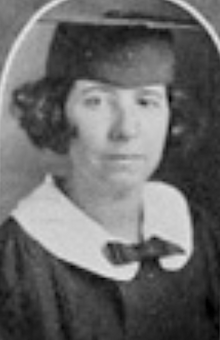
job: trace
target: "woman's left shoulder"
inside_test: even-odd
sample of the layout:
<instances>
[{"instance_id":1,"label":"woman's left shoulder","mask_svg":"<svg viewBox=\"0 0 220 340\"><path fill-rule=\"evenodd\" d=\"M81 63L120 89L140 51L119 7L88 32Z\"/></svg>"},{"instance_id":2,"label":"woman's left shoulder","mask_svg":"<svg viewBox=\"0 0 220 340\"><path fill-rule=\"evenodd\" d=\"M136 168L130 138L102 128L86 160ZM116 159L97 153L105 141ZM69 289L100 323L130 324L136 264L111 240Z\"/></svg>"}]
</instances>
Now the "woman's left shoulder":
<instances>
[{"instance_id":1,"label":"woman's left shoulder","mask_svg":"<svg viewBox=\"0 0 220 340\"><path fill-rule=\"evenodd\" d=\"M207 270L211 271L214 275L220 286L220 223L219 219L215 216L213 212L210 211L206 208L199 204L195 202L190 201L189 206L190 204L190 208L192 219L192 226L194 234L194 240L199 245L200 251L203 255L203 259L207 262Z\"/></svg>"},{"instance_id":2,"label":"woman's left shoulder","mask_svg":"<svg viewBox=\"0 0 220 340\"><path fill-rule=\"evenodd\" d=\"M211 239L216 243L219 247L220 249L220 223L219 219L215 216L214 212L207 209L207 208L200 204L192 200L188 200L188 203L190 208L192 219L194 226L195 229L206 238Z\"/></svg>"}]
</instances>

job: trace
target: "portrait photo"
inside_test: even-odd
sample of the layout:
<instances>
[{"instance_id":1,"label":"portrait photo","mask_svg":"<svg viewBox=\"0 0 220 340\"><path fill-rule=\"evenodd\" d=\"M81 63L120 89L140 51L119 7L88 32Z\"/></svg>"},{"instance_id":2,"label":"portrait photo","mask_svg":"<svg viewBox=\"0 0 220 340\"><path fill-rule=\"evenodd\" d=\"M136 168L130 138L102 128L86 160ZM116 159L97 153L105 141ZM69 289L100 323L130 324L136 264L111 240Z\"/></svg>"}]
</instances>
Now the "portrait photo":
<instances>
[{"instance_id":1,"label":"portrait photo","mask_svg":"<svg viewBox=\"0 0 220 340\"><path fill-rule=\"evenodd\" d=\"M0 340L220 340L220 38L215 26L197 9L184 0L106 0L54 0L39 8L23 28L12 45L2 71L0 81L0 285Z\"/></svg>"}]
</instances>

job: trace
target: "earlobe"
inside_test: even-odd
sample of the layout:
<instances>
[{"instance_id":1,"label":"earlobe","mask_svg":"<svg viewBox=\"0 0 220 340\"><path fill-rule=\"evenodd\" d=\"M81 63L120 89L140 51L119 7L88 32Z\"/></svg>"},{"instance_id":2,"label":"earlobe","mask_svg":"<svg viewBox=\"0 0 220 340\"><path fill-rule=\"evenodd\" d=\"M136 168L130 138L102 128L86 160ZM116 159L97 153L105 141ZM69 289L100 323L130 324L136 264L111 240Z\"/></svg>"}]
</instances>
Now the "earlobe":
<instances>
[{"instance_id":1,"label":"earlobe","mask_svg":"<svg viewBox=\"0 0 220 340\"><path fill-rule=\"evenodd\" d=\"M184 124L180 124L176 125L173 125L171 128L171 135L174 139L175 137L177 138L182 137L185 132L186 128L185 128Z\"/></svg>"},{"instance_id":2,"label":"earlobe","mask_svg":"<svg viewBox=\"0 0 220 340\"><path fill-rule=\"evenodd\" d=\"M76 125L72 125L70 129L70 134L69 132L70 139L77 139L78 137L78 133L79 135L78 129Z\"/></svg>"}]
</instances>

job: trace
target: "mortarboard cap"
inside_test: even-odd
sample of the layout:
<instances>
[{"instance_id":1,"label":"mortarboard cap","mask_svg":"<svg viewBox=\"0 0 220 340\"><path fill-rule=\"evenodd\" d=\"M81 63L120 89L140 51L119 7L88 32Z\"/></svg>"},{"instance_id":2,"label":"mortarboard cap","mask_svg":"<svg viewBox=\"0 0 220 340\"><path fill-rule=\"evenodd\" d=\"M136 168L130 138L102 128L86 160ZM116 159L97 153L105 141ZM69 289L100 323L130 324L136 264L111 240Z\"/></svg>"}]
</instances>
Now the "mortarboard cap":
<instances>
[{"instance_id":1,"label":"mortarboard cap","mask_svg":"<svg viewBox=\"0 0 220 340\"><path fill-rule=\"evenodd\" d=\"M173 30L198 29L198 26L190 16L181 10L165 1L153 0L149 1L137 1L134 7L134 2L122 3L116 6L110 6L110 2L98 2L93 0L92 4L85 0L83 5L77 7L76 2L68 1L48 12L41 20L56 23L56 28L49 52L46 69L47 77L59 79L95 79L127 87L145 84L160 83L168 84L172 82L175 56L174 47Z\"/></svg>"}]
</instances>

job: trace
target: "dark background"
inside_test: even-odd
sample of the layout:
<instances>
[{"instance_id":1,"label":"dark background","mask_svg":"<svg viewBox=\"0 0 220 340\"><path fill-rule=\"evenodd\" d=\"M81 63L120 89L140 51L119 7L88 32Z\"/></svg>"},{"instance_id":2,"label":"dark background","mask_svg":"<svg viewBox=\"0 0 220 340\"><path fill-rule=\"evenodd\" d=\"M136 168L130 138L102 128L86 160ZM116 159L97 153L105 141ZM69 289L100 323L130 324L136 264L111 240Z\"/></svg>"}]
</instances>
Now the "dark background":
<instances>
[{"instance_id":1,"label":"dark background","mask_svg":"<svg viewBox=\"0 0 220 340\"><path fill-rule=\"evenodd\" d=\"M197 152L186 165L181 163L179 169L185 183L189 190L189 194L195 198L220 219L220 111L220 60L216 50L204 34L196 34L196 40L193 32L186 37L183 33L179 38L179 60L184 66L179 77L186 86L194 89L200 96L199 100L208 113L209 123L204 139ZM8 112L2 112L0 134L0 222L4 219L19 199L33 188L42 178L46 170L56 168L58 172L63 172L68 165L67 160L47 153L43 154L30 145L22 131L17 127L16 122L12 120ZM48 2L41 0L0 0L0 68L2 69L6 58L11 46L19 32L34 12ZM220 36L220 0L186 0L191 4L195 6L213 25ZM38 46L35 51L30 52L27 46L26 53L33 53L32 57L36 59L36 63L40 62L37 56L41 54ZM28 66L23 65L21 57L16 66L19 71L23 66L23 73L28 72ZM96 0L105 3L127 3L129 0ZM190 46L190 51L183 47ZM15 72L14 78L19 78ZM45 41L50 38L45 36Z\"/></svg>"}]
</instances>

